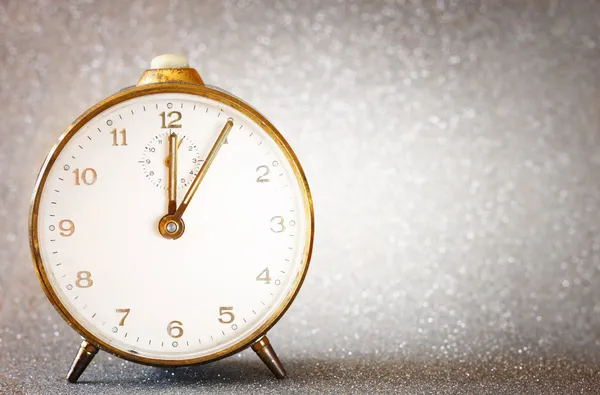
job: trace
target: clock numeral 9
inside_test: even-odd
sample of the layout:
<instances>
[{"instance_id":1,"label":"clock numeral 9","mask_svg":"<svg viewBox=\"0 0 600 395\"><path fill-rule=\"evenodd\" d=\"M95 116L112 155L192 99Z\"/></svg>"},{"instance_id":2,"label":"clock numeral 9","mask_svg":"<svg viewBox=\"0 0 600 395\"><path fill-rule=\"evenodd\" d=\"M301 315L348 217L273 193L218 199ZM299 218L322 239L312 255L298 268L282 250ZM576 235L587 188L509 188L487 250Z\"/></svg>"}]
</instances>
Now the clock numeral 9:
<instances>
[{"instance_id":1,"label":"clock numeral 9","mask_svg":"<svg viewBox=\"0 0 600 395\"><path fill-rule=\"evenodd\" d=\"M270 173L269 167L265 165L260 165L262 166L258 166L256 169L257 172L262 172L262 174L257 177L256 182L259 183L266 182L270 182L270 179L265 177Z\"/></svg>"},{"instance_id":2,"label":"clock numeral 9","mask_svg":"<svg viewBox=\"0 0 600 395\"><path fill-rule=\"evenodd\" d=\"M117 129L115 128L110 132L112 135L112 146L127 146L127 132L125 128L120 130L121 139L121 143L119 144L117 140Z\"/></svg>"},{"instance_id":3,"label":"clock numeral 9","mask_svg":"<svg viewBox=\"0 0 600 395\"><path fill-rule=\"evenodd\" d=\"M88 271L80 271L78 272L77 273L77 281L76 279L75 285L79 288L87 288L91 287L94 283L92 279L91 278L91 273Z\"/></svg>"},{"instance_id":4,"label":"clock numeral 9","mask_svg":"<svg viewBox=\"0 0 600 395\"><path fill-rule=\"evenodd\" d=\"M124 326L125 321L128 316L130 312L130 308L126 308L128 309L116 309L116 313L124 313L124 315L120 321L119 324L119 326Z\"/></svg>"},{"instance_id":5,"label":"clock numeral 9","mask_svg":"<svg viewBox=\"0 0 600 395\"><path fill-rule=\"evenodd\" d=\"M281 216L275 216L273 217L272 217L270 222L272 223L271 227L271 231L275 233L279 233L283 232L286 228L285 229L284 218Z\"/></svg>"},{"instance_id":6,"label":"clock numeral 9","mask_svg":"<svg viewBox=\"0 0 600 395\"><path fill-rule=\"evenodd\" d=\"M218 318L218 321L224 324L228 324L233 322L235 318L235 317L232 311L234 307L228 306L230 307L220 307L219 309L219 313L221 317L222 318Z\"/></svg>"},{"instance_id":7,"label":"clock numeral 9","mask_svg":"<svg viewBox=\"0 0 600 395\"><path fill-rule=\"evenodd\" d=\"M75 176L75 185L81 185L81 181L82 182L87 185L91 185L95 183L97 179L97 175L96 171L92 168L87 168L82 171L80 175L80 173L79 167L72 172Z\"/></svg>"},{"instance_id":8,"label":"clock numeral 9","mask_svg":"<svg viewBox=\"0 0 600 395\"><path fill-rule=\"evenodd\" d=\"M167 331L169 335L173 338L178 338L182 336L184 332L182 327L183 323L179 321L175 320L169 323L167 327Z\"/></svg>"},{"instance_id":9,"label":"clock numeral 9","mask_svg":"<svg viewBox=\"0 0 600 395\"><path fill-rule=\"evenodd\" d=\"M70 220L68 219L64 219L59 222L59 229L61 230L60 235L64 237L68 237L72 235L75 231L75 227L74 223Z\"/></svg>"},{"instance_id":10,"label":"clock numeral 9","mask_svg":"<svg viewBox=\"0 0 600 395\"><path fill-rule=\"evenodd\" d=\"M268 267L261 271L260 274L256 277L256 281L264 281L265 284L270 284L271 280L271 278L269 274L269 269Z\"/></svg>"},{"instance_id":11,"label":"clock numeral 9","mask_svg":"<svg viewBox=\"0 0 600 395\"><path fill-rule=\"evenodd\" d=\"M162 124L161 128L181 128L181 124L178 124L182 117L181 113L177 111L172 111L167 114L164 111L159 114L161 116L162 120ZM167 120L171 121L167 124ZM170 118L174 119L170 120Z\"/></svg>"}]
</instances>

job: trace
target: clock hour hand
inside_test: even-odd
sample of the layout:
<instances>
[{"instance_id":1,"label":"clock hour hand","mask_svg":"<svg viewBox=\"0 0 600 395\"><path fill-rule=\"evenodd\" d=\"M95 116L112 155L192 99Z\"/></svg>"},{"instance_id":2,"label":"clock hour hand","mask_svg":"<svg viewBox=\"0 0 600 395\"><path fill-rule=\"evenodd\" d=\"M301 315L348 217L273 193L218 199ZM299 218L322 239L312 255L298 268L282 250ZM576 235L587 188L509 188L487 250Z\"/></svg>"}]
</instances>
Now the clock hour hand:
<instances>
[{"instance_id":1,"label":"clock hour hand","mask_svg":"<svg viewBox=\"0 0 600 395\"><path fill-rule=\"evenodd\" d=\"M198 188L201 182L205 176L216 157L220 149L225 142L229 133L233 126L233 120L229 118L220 133L217 139L206 158L179 206L172 217L177 220L180 220L182 216Z\"/></svg>"},{"instance_id":2,"label":"clock hour hand","mask_svg":"<svg viewBox=\"0 0 600 395\"><path fill-rule=\"evenodd\" d=\"M168 214L172 216L175 212L177 207L177 153L181 139L179 145L177 142L178 138L175 133L171 133L169 136L168 146L169 150L169 154L167 159L168 165Z\"/></svg>"}]
</instances>

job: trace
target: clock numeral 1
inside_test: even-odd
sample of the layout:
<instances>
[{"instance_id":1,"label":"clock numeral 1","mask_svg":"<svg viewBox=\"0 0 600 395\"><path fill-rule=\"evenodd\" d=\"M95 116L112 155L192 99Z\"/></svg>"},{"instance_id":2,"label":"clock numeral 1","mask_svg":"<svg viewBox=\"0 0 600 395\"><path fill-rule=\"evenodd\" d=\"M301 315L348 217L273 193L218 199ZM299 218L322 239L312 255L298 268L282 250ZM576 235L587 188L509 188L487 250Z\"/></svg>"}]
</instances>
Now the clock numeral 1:
<instances>
[{"instance_id":1,"label":"clock numeral 1","mask_svg":"<svg viewBox=\"0 0 600 395\"><path fill-rule=\"evenodd\" d=\"M260 165L262 166L258 166L256 169L257 172L262 172L262 174L257 177L256 182L259 183L266 182L270 182L270 179L265 177L270 173L269 167L265 165Z\"/></svg>"},{"instance_id":2,"label":"clock numeral 1","mask_svg":"<svg viewBox=\"0 0 600 395\"><path fill-rule=\"evenodd\" d=\"M280 233L284 231L285 229L284 218L281 216L276 216L272 217L270 222L272 223L271 227L271 231L275 233Z\"/></svg>"},{"instance_id":3,"label":"clock numeral 1","mask_svg":"<svg viewBox=\"0 0 600 395\"><path fill-rule=\"evenodd\" d=\"M96 171L92 168L87 168L82 171L80 175L80 173L79 167L72 172L75 176L75 185L81 185L81 181L82 182L86 185L91 185L95 183L97 179L97 175Z\"/></svg>"},{"instance_id":4,"label":"clock numeral 1","mask_svg":"<svg viewBox=\"0 0 600 395\"><path fill-rule=\"evenodd\" d=\"M167 331L169 335L173 338L178 338L182 336L184 332L182 327L183 323L179 321L175 320L169 323L167 327Z\"/></svg>"},{"instance_id":5,"label":"clock numeral 1","mask_svg":"<svg viewBox=\"0 0 600 395\"><path fill-rule=\"evenodd\" d=\"M218 321L224 324L228 324L233 322L235 318L235 317L232 311L234 307L228 306L230 307L220 307L219 309L219 313L221 317L222 318L218 318Z\"/></svg>"},{"instance_id":6,"label":"clock numeral 1","mask_svg":"<svg viewBox=\"0 0 600 395\"><path fill-rule=\"evenodd\" d=\"M121 143L119 145L118 141L117 130L116 128L110 132L112 136L112 146L127 146L127 132L125 128L120 130L121 139Z\"/></svg>"},{"instance_id":7,"label":"clock numeral 1","mask_svg":"<svg viewBox=\"0 0 600 395\"><path fill-rule=\"evenodd\" d=\"M261 271L260 274L256 277L256 281L264 281L265 284L270 284L271 280L271 278L269 273L269 269L268 267Z\"/></svg>"},{"instance_id":8,"label":"clock numeral 1","mask_svg":"<svg viewBox=\"0 0 600 395\"><path fill-rule=\"evenodd\" d=\"M126 309L116 309L116 313L124 313L124 315L121 319L119 323L119 326L124 326L125 321L128 316L130 312L130 309L128 308Z\"/></svg>"},{"instance_id":9,"label":"clock numeral 1","mask_svg":"<svg viewBox=\"0 0 600 395\"><path fill-rule=\"evenodd\" d=\"M161 128L165 129L166 128L182 128L181 124L178 124L182 117L181 113L177 111L172 111L167 114L164 111L159 114L160 115L162 119L162 123ZM173 118L168 124L166 123L168 119Z\"/></svg>"},{"instance_id":10,"label":"clock numeral 1","mask_svg":"<svg viewBox=\"0 0 600 395\"><path fill-rule=\"evenodd\" d=\"M64 219L59 222L59 229L61 230L60 235L64 237L68 237L72 235L75 231L75 227L74 223L70 220L68 219Z\"/></svg>"},{"instance_id":11,"label":"clock numeral 1","mask_svg":"<svg viewBox=\"0 0 600 395\"><path fill-rule=\"evenodd\" d=\"M94 282L91 278L91 272L87 271L80 271L78 272L77 273L77 279L75 283L75 285L79 288L87 288L91 287L94 283Z\"/></svg>"}]
</instances>

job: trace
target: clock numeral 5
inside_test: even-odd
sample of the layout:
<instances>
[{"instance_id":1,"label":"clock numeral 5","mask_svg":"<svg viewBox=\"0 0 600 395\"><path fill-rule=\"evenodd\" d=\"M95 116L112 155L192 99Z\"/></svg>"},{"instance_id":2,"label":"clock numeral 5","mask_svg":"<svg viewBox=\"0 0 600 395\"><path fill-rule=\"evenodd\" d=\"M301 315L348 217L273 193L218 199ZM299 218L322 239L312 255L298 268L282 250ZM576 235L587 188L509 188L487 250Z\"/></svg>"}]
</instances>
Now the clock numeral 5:
<instances>
[{"instance_id":1,"label":"clock numeral 5","mask_svg":"<svg viewBox=\"0 0 600 395\"><path fill-rule=\"evenodd\" d=\"M91 287L94 283L94 282L91 278L91 272L87 271L80 271L78 272L77 273L77 279L75 283L75 285L79 288L87 288Z\"/></svg>"},{"instance_id":2,"label":"clock numeral 5","mask_svg":"<svg viewBox=\"0 0 600 395\"><path fill-rule=\"evenodd\" d=\"M118 143L117 134L117 130L115 127L110 133L112 136L112 146L127 146L127 132L125 128L120 130L121 139L121 143L120 144Z\"/></svg>"},{"instance_id":3,"label":"clock numeral 5","mask_svg":"<svg viewBox=\"0 0 600 395\"><path fill-rule=\"evenodd\" d=\"M271 280L271 278L269 273L269 269L268 267L261 271L260 274L256 277L256 281L264 281L265 284L270 284Z\"/></svg>"},{"instance_id":4,"label":"clock numeral 5","mask_svg":"<svg viewBox=\"0 0 600 395\"><path fill-rule=\"evenodd\" d=\"M172 111L167 114L164 111L159 114L161 116L162 120L162 124L161 128L182 128L181 124L178 124L182 117L181 113L177 111ZM166 121L171 118L174 118L167 124Z\"/></svg>"},{"instance_id":5,"label":"clock numeral 5","mask_svg":"<svg viewBox=\"0 0 600 395\"><path fill-rule=\"evenodd\" d=\"M167 331L169 335L173 338L178 338L182 336L184 332L182 327L183 323L179 321L175 320L169 323L167 327Z\"/></svg>"},{"instance_id":6,"label":"clock numeral 5","mask_svg":"<svg viewBox=\"0 0 600 395\"><path fill-rule=\"evenodd\" d=\"M235 317L232 311L234 307L228 306L230 307L220 307L219 309L219 313L221 317L222 318L218 318L218 321L224 324L228 324L233 322L235 318Z\"/></svg>"},{"instance_id":7,"label":"clock numeral 5","mask_svg":"<svg viewBox=\"0 0 600 395\"><path fill-rule=\"evenodd\" d=\"M120 321L119 326L124 326L125 321L128 316L130 312L130 308L126 308L128 309L116 309L116 313L124 313L124 315Z\"/></svg>"},{"instance_id":8,"label":"clock numeral 5","mask_svg":"<svg viewBox=\"0 0 600 395\"><path fill-rule=\"evenodd\" d=\"M96 171L92 168L87 168L82 171L80 175L80 173L79 167L72 172L75 176L75 185L81 185L81 181L82 182L86 185L91 185L95 183L97 179L97 175Z\"/></svg>"}]
</instances>

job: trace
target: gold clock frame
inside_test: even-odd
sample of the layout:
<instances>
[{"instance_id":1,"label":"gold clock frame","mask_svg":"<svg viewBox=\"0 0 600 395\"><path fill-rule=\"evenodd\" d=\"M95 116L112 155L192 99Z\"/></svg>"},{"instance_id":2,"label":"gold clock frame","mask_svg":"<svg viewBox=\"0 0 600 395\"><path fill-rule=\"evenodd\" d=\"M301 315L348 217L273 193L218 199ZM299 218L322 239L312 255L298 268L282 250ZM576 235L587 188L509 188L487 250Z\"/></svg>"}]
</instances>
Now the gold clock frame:
<instances>
[{"instance_id":1,"label":"gold clock frame","mask_svg":"<svg viewBox=\"0 0 600 395\"><path fill-rule=\"evenodd\" d=\"M266 336L267 332L275 325L292 304L300 289L307 273L312 253L314 232L314 214L312 198L306 177L298 158L291 147L277 129L261 114L248 104L228 93L205 85L196 70L192 68L182 69L154 69L146 70L136 87L128 88L104 99L87 110L68 127L50 151L43 164L37 178L30 207L29 226L30 247L37 275L47 298L66 322L84 338L76 358L67 377L69 381L76 382L96 353L100 349L127 360L147 365L163 367L186 366L207 363L235 354L251 346L276 377L281 378L285 377L285 371ZM117 348L97 337L76 320L60 300L48 278L40 252L38 237L38 215L40 201L49 172L64 148L70 140L84 125L107 109L128 100L158 93L185 93L212 99L238 110L262 128L282 150L292 169L299 185L304 203L304 214L306 221L306 243L302 257L302 267L285 299L271 316L258 329L226 349L201 357L182 360L167 360L143 357Z\"/></svg>"}]
</instances>

